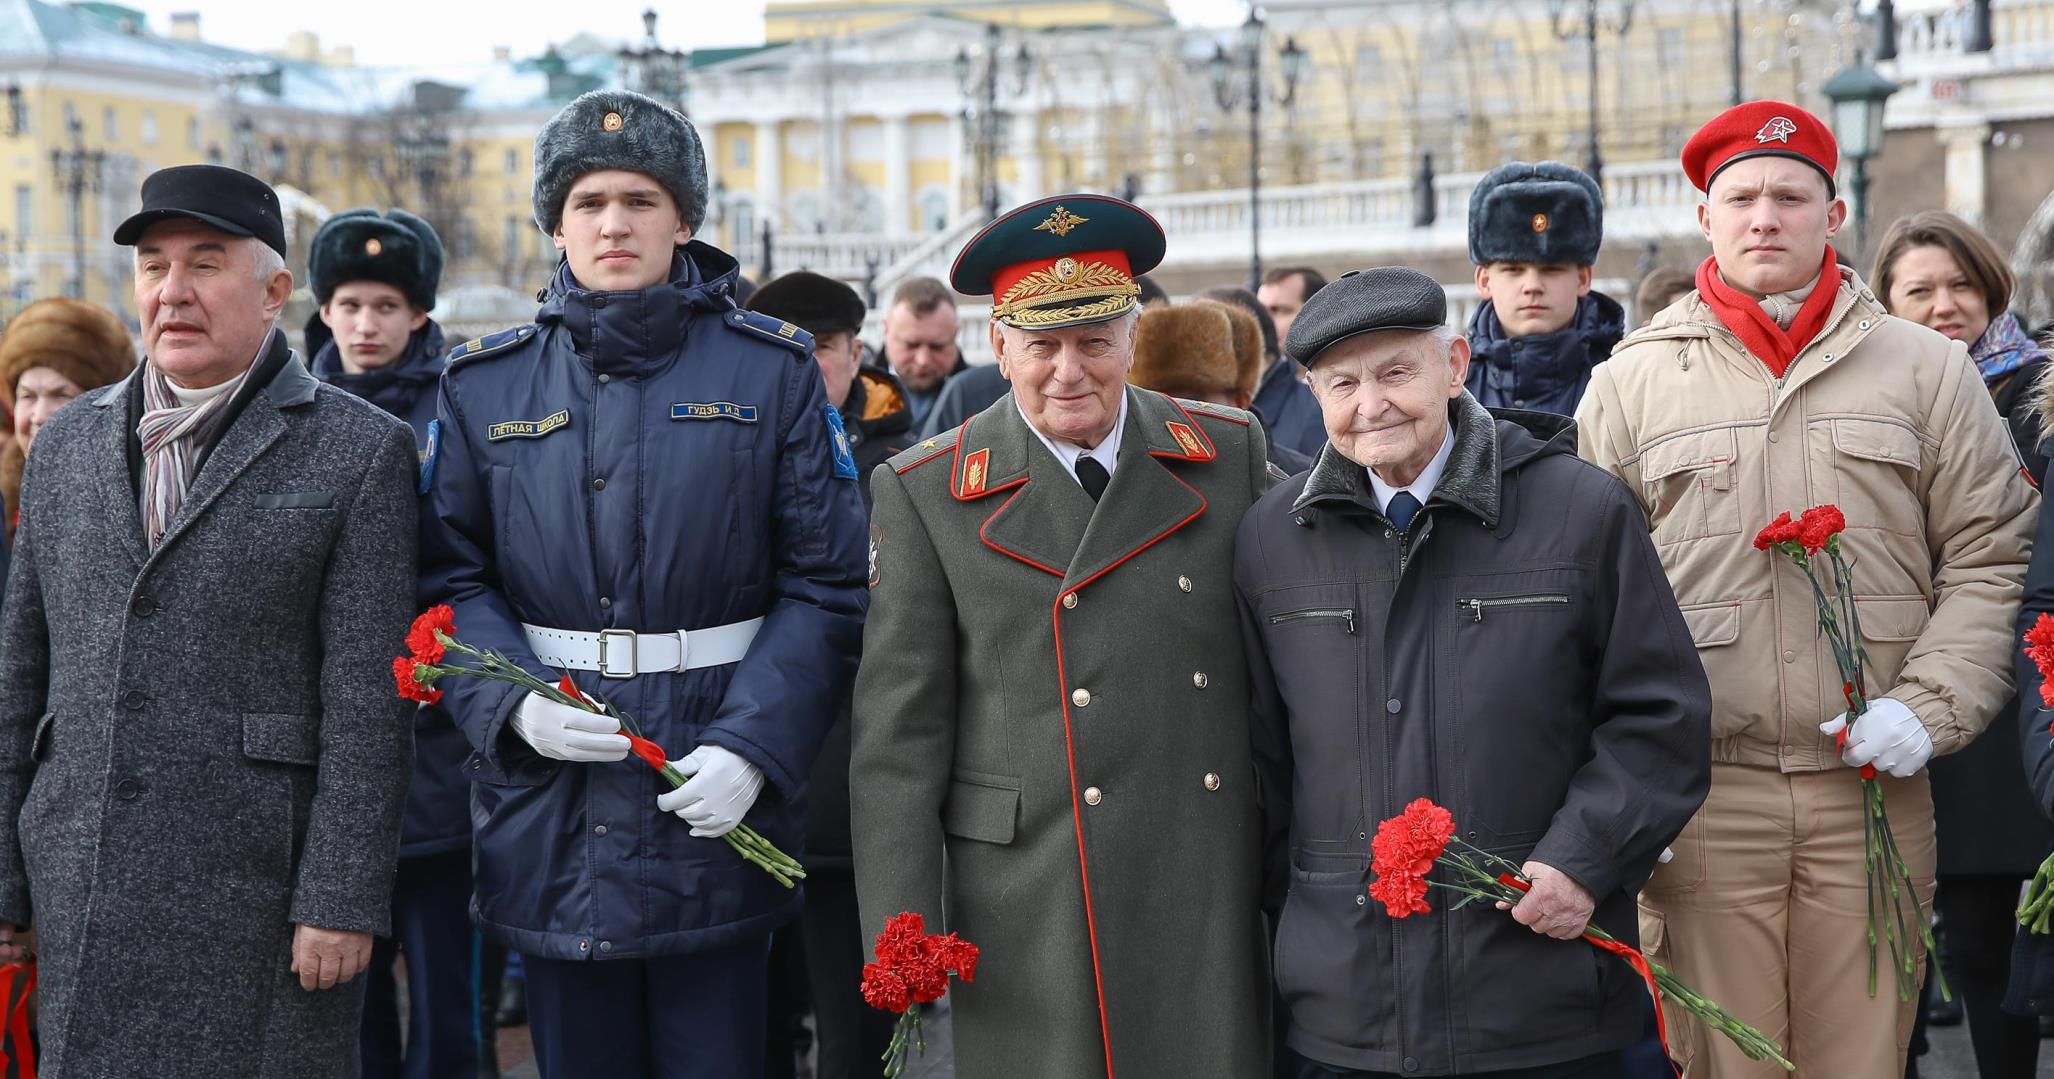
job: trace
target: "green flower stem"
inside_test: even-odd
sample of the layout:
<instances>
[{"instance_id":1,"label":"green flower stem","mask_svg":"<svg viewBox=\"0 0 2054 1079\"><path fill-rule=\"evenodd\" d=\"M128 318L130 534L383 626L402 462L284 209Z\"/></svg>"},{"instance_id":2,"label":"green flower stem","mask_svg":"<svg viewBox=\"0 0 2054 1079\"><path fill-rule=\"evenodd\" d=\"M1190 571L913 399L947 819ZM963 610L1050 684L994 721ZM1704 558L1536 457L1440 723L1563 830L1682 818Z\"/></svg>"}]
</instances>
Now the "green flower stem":
<instances>
[{"instance_id":1,"label":"green flower stem","mask_svg":"<svg viewBox=\"0 0 2054 1079\"><path fill-rule=\"evenodd\" d=\"M595 697L575 698L539 678L495 650L475 648L437 630L435 634L446 650L478 659L482 667L439 664L428 665L438 679L459 674L517 686L563 705L586 710L595 710L616 719L629 734L643 737L633 720L608 701ZM744 822L721 837L742 859L766 871L781 885L790 889L807 876L802 864L784 852ZM688 779L667 761L658 772L673 790L683 785Z\"/></svg>"}]
</instances>

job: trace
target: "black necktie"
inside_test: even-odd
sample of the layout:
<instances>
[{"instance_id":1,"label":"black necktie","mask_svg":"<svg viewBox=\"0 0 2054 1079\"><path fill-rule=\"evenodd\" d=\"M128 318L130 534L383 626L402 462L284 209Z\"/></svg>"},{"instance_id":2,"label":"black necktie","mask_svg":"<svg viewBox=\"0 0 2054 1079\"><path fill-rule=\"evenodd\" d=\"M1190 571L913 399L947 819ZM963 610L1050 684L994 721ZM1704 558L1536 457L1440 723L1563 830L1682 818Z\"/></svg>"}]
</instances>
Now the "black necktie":
<instances>
[{"instance_id":1,"label":"black necktie","mask_svg":"<svg viewBox=\"0 0 2054 1079\"><path fill-rule=\"evenodd\" d=\"M1392 525L1400 532L1407 532L1418 511L1422 508L1420 501L1408 491L1400 491L1392 497L1385 509L1385 515Z\"/></svg>"},{"instance_id":2,"label":"black necktie","mask_svg":"<svg viewBox=\"0 0 2054 1079\"><path fill-rule=\"evenodd\" d=\"M1085 491L1095 502L1099 500L1109 483L1109 474L1105 467L1092 456L1080 456L1075 465L1075 475Z\"/></svg>"}]
</instances>

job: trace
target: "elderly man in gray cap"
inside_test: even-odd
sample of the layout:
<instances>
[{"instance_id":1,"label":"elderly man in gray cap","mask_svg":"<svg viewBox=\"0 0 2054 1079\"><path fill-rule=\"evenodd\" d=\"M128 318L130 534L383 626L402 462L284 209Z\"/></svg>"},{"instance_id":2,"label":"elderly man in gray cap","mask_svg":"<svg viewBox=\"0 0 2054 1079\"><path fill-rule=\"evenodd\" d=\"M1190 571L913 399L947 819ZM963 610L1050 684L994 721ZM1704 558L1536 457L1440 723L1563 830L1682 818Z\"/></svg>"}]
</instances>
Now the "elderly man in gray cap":
<instances>
[{"instance_id":1,"label":"elderly man in gray cap","mask_svg":"<svg viewBox=\"0 0 2054 1079\"><path fill-rule=\"evenodd\" d=\"M1576 940L1591 921L1630 943L1636 931L1634 892L1706 794L1709 690L1630 492L1576 456L1573 425L1556 415L1483 409L1464 389L1471 349L1445 322L1446 296L1433 280L1408 269L1382 268L1350 273L1315 295L1292 324L1285 351L1307 369L1329 439L1310 471L1272 489L1242 519L1233 569L1254 694L1253 737L1269 834L1276 838L1269 895L1282 906L1274 972L1306 1079L1484 1073L1523 1079L1610 1079L1630 1074L1620 1052L1641 1034L1644 986L1630 968ZM1465 839L1522 865L1534 888L1508 915L1480 905L1398 921L1367 897L1370 834L1421 796L1448 807Z\"/></svg>"},{"instance_id":2,"label":"elderly man in gray cap","mask_svg":"<svg viewBox=\"0 0 2054 1079\"><path fill-rule=\"evenodd\" d=\"M274 325L292 287L276 194L252 176L212 165L160 170L142 184L143 208L114 233L132 247L146 362L124 381L83 396L44 426L24 481L20 530L0 630L0 922L0 961L19 959L13 929L33 922L40 944L45 1076L304 1077L353 1075L361 994L349 986L387 925L400 813L411 761L411 708L398 698L389 671L412 610L416 456L408 427L365 401L314 381Z\"/></svg>"}]
</instances>

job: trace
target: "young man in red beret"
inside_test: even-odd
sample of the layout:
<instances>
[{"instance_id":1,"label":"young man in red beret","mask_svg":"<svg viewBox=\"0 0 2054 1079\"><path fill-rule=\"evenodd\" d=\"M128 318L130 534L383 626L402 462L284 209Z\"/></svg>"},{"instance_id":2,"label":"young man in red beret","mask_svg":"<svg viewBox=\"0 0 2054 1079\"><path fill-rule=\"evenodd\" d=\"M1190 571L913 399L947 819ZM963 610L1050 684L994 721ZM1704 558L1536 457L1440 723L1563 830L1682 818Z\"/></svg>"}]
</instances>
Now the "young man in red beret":
<instances>
[{"instance_id":1,"label":"young man in red beret","mask_svg":"<svg viewBox=\"0 0 2054 1079\"><path fill-rule=\"evenodd\" d=\"M1642 892L1642 937L1649 957L1783 1044L1801 1075L1900 1076L1915 1007L1896 993L1885 942L1871 993L1862 766L1875 766L1896 840L1924 905L1930 902L1936 852L1926 762L1967 745L2009 697L2015 642L2011 629L2038 498L1962 344L1890 315L1855 273L1838 266L1830 242L1847 216L1833 186L1838 151L1827 125L1795 105L1762 100L1727 110L1686 144L1682 164L1705 197L1697 216L1714 255L1698 269L1695 293L1660 313L1597 368L1577 414L1582 455L1619 475L1639 499L1713 690L1711 795ZM1832 652L1818 633L1812 588L1791 560L1754 549L1750 539L1778 513L1825 503L1842 509L1867 662L1867 709L1848 717ZM1667 1030L1688 1078L1781 1075L1675 1012ZM1914 930L1904 945L1923 964Z\"/></svg>"}]
</instances>

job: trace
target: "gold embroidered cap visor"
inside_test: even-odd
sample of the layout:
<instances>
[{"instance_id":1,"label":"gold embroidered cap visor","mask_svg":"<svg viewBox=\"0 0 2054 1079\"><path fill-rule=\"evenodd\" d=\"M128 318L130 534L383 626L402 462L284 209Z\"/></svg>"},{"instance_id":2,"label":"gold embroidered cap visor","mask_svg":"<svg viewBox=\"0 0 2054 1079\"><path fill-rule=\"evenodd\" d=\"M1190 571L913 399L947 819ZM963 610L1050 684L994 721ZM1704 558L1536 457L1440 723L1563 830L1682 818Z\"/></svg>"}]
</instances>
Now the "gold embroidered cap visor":
<instances>
[{"instance_id":1,"label":"gold embroidered cap visor","mask_svg":"<svg viewBox=\"0 0 2054 1079\"><path fill-rule=\"evenodd\" d=\"M1102 195L1071 194L1034 201L1006 213L978 233L960 253L950 273L950 284L959 294L993 296L992 318L1020 329L1048 329L1113 319L1135 309L1140 290L1134 279L1161 263L1166 243L1161 226L1149 213L1126 201Z\"/></svg>"}]
</instances>

